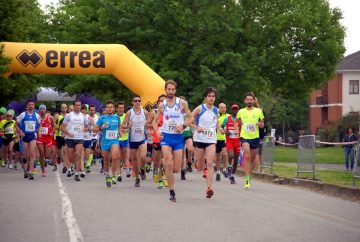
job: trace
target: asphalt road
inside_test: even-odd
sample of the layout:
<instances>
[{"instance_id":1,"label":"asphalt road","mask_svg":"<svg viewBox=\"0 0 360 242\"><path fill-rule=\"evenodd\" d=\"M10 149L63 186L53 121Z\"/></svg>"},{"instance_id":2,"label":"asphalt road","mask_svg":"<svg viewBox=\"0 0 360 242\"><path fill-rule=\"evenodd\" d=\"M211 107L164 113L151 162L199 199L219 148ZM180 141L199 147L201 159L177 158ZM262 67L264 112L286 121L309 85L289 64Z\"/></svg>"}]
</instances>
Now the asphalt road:
<instances>
[{"instance_id":1,"label":"asphalt road","mask_svg":"<svg viewBox=\"0 0 360 242\"><path fill-rule=\"evenodd\" d=\"M254 180L251 189L247 192L243 187L243 179L237 177L237 185L230 185L228 180L222 177L222 182L214 182L214 197L210 199L205 198L206 183L199 173L187 173L187 181L181 181L177 174L175 187L177 202L173 203L168 200L169 194L168 189L158 190L151 178L141 182L141 188L134 188L134 178L124 178L124 181L110 188L105 187L105 176L98 173L98 167L94 167L95 171L79 182L75 182L73 177L68 178L58 172L53 172L49 168L47 177L43 178L38 175L34 181L24 179L21 170L16 171L0 168L0 242L29 241L154 241L290 241L360 241L360 204L301 189L265 183Z\"/></svg>"}]
</instances>

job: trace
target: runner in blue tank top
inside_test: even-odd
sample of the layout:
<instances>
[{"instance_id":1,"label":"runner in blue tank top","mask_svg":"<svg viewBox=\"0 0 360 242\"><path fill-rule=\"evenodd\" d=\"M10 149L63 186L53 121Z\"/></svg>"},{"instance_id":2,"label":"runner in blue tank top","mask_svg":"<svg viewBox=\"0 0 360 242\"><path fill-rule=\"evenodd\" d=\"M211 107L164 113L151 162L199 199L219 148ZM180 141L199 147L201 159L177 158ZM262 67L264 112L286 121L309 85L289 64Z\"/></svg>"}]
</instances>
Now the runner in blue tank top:
<instances>
[{"instance_id":1,"label":"runner in blue tank top","mask_svg":"<svg viewBox=\"0 0 360 242\"><path fill-rule=\"evenodd\" d=\"M17 122L15 126L16 129L22 138L24 150L23 158L25 165L24 178L29 178L29 180L33 180L35 176L34 171L34 161L36 158L36 143L37 133L40 127L41 120L39 114L36 113L34 109L35 107L35 102L31 100L27 102L27 111L20 114L17 118Z\"/></svg>"},{"instance_id":2,"label":"runner in blue tank top","mask_svg":"<svg viewBox=\"0 0 360 242\"><path fill-rule=\"evenodd\" d=\"M182 135L183 130L190 124L193 122L193 116L185 101L175 96L177 84L174 80L168 80L165 84L165 90L167 97L158 107L158 111L155 115L153 123L153 128L160 140L164 159L165 159L166 166L165 172L170 192L170 201L176 202L174 187L174 177L173 173L180 173L184 144L184 139ZM158 125L160 113L162 114L163 120L163 124L159 131ZM188 118L185 122L183 118L183 114L184 112Z\"/></svg>"}]
</instances>

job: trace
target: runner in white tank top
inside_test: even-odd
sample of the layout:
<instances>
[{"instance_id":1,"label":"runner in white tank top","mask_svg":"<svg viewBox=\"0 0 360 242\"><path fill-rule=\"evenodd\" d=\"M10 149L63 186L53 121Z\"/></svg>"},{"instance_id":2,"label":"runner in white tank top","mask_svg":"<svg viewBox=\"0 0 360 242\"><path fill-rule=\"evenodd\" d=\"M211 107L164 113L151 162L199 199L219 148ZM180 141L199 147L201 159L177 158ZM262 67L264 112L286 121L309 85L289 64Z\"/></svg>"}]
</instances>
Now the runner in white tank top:
<instances>
[{"instance_id":1,"label":"runner in white tank top","mask_svg":"<svg viewBox=\"0 0 360 242\"><path fill-rule=\"evenodd\" d=\"M176 97L175 100L175 105L171 106L169 106L167 101L166 98L163 102L163 106L164 108L163 113L163 117L164 121L162 126L160 130L162 134L166 133L167 134L178 134L182 135L182 131L179 132L176 128L183 125L184 121L183 114L180 107L180 98Z\"/></svg>"},{"instance_id":2,"label":"runner in white tank top","mask_svg":"<svg viewBox=\"0 0 360 242\"><path fill-rule=\"evenodd\" d=\"M184 142L182 132L184 128L193 122L193 117L185 101L175 97L177 84L172 80L168 80L165 84L165 90L167 97L158 107L158 111L155 115L153 123L153 128L160 140L163 154L166 164L166 170L165 172L170 192L170 201L176 202L174 187L174 177L173 173L177 173L180 171L183 152ZM164 125L161 128L162 133L159 132L158 124L160 116L163 116ZM184 122L182 113L186 113L189 118Z\"/></svg>"},{"instance_id":3,"label":"runner in white tank top","mask_svg":"<svg viewBox=\"0 0 360 242\"><path fill-rule=\"evenodd\" d=\"M213 106L211 108L207 108L207 104L202 104L201 106L200 104L201 110L199 116L197 116L196 120L196 124L197 126L202 128L201 132L196 131L195 129L194 137L194 141L209 144L216 144L217 140L216 133L216 128L218 121L217 119L218 111L217 107Z\"/></svg>"},{"instance_id":4,"label":"runner in white tank top","mask_svg":"<svg viewBox=\"0 0 360 242\"><path fill-rule=\"evenodd\" d=\"M123 130L129 128L129 136L130 156L133 163L133 167L135 174L135 187L140 187L139 171L140 169L141 175L141 179L144 180L146 179L145 167L147 146L145 132L145 128L150 128L152 125L146 125L146 121L148 117L148 112L141 107L141 99L139 95L135 95L132 100L133 108L128 111L127 112L121 126Z\"/></svg>"},{"instance_id":5,"label":"runner in white tank top","mask_svg":"<svg viewBox=\"0 0 360 242\"><path fill-rule=\"evenodd\" d=\"M142 107L140 110L140 113L136 113L133 107L131 110L130 108L130 115L129 122L131 125L130 131L129 134L129 138L130 142L144 142L146 138L145 133L145 124L146 122L145 111Z\"/></svg>"},{"instance_id":6,"label":"runner in white tank top","mask_svg":"<svg viewBox=\"0 0 360 242\"><path fill-rule=\"evenodd\" d=\"M194 136L195 145L196 149L196 156L198 163L198 170L203 172L206 157L207 174L206 176L207 180L207 184L206 197L211 198L214 193L212 185L213 177L213 166L215 159L217 137L216 136L216 129L220 130L223 135L225 131L221 128L217 118L218 113L218 109L214 105L216 94L216 88L209 87L204 90L203 96L205 99L205 104L200 105L194 109L192 113L196 120L196 125L193 124L192 126L195 131Z\"/></svg>"}]
</instances>

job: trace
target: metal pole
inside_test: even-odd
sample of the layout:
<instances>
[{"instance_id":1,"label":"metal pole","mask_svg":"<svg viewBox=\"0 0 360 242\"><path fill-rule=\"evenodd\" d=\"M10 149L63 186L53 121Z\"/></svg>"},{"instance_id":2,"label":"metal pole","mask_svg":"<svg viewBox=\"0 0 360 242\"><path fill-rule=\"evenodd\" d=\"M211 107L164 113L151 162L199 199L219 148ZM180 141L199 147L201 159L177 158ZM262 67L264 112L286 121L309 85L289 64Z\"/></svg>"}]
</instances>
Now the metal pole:
<instances>
[{"instance_id":1,"label":"metal pole","mask_svg":"<svg viewBox=\"0 0 360 242\"><path fill-rule=\"evenodd\" d=\"M283 119L283 128L282 126L283 130L282 134L283 132L283 138L282 136L283 140L282 142L286 143L285 140L285 123Z\"/></svg>"}]
</instances>

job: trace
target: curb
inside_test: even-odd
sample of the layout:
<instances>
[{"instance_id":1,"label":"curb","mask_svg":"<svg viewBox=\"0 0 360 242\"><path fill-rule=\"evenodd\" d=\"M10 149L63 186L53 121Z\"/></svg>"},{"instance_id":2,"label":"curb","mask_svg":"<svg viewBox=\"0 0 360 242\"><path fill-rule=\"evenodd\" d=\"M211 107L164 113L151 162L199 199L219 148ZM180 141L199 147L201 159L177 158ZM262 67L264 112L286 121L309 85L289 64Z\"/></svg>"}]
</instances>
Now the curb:
<instances>
[{"instance_id":1,"label":"curb","mask_svg":"<svg viewBox=\"0 0 360 242\"><path fill-rule=\"evenodd\" d=\"M252 178L259 180L280 185L285 185L303 188L317 192L347 200L353 201L360 202L360 188L348 187L340 186L332 184L323 183L322 181L318 180L313 180L297 178L292 178L280 177L275 174L259 173L252 173ZM244 171L240 170L242 171L237 171L238 174L244 176Z\"/></svg>"}]
</instances>

